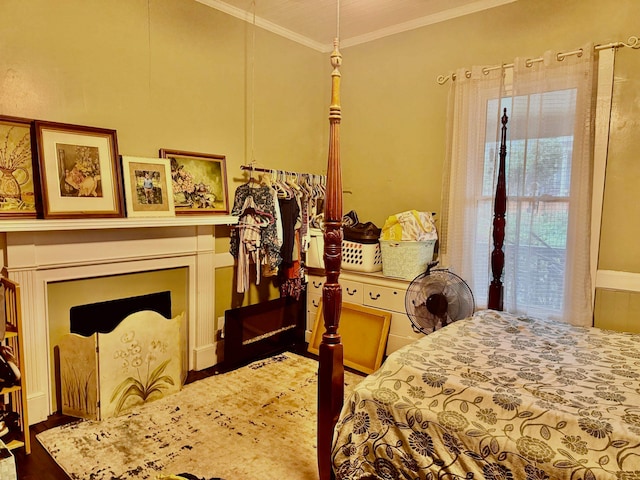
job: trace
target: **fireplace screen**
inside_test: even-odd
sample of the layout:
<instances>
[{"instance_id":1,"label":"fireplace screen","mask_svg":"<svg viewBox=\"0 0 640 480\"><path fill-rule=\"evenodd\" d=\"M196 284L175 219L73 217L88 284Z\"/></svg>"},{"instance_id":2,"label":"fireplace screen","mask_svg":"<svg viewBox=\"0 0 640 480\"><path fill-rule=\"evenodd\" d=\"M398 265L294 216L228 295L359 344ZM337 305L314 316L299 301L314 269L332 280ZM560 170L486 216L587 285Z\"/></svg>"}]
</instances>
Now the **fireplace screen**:
<instances>
[{"instance_id":1,"label":"fireplace screen","mask_svg":"<svg viewBox=\"0 0 640 480\"><path fill-rule=\"evenodd\" d=\"M122 414L141 404L158 399L180 390L186 374L183 360L186 343L184 336L184 313L171 319L170 298L168 305L168 317L153 310L141 310L129 314L127 303L141 301L140 296L132 298L78 307L73 316L76 320L76 327L83 325L82 331L87 331L85 324L93 325L93 332L88 335L73 333L65 335L59 343L60 393L63 414L84 418L101 419ZM105 324L116 323L115 328L107 329L93 320L105 319ZM163 300L153 306L160 311L167 306ZM146 295L142 303L137 303L137 309L151 299ZM114 308L108 315L105 303Z\"/></svg>"}]
</instances>

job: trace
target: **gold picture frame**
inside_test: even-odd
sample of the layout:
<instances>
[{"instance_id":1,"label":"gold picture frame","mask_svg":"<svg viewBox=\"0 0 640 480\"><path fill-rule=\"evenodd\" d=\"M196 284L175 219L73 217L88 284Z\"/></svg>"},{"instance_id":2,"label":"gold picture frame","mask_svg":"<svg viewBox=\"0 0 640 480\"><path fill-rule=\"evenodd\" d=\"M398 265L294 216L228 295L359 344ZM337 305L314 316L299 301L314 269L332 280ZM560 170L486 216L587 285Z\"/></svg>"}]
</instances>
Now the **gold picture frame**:
<instances>
[{"instance_id":1,"label":"gold picture frame","mask_svg":"<svg viewBox=\"0 0 640 480\"><path fill-rule=\"evenodd\" d=\"M35 121L34 126L36 140L39 171L39 181L42 191L42 214L45 218L124 217L124 206L122 190L122 180L118 156L116 131L110 129L41 121Z\"/></svg>"},{"instance_id":2,"label":"gold picture frame","mask_svg":"<svg viewBox=\"0 0 640 480\"><path fill-rule=\"evenodd\" d=\"M222 155L201 153L167 149L159 150L161 158L166 158L170 160L175 209L177 215L227 214L229 210L228 192L226 166L226 157Z\"/></svg>"},{"instance_id":3,"label":"gold picture frame","mask_svg":"<svg viewBox=\"0 0 640 480\"><path fill-rule=\"evenodd\" d=\"M37 214L37 205L39 194L37 186L37 168L34 169L34 156L32 151L33 121L30 119L0 115L0 217L25 218L35 218Z\"/></svg>"},{"instance_id":4,"label":"gold picture frame","mask_svg":"<svg viewBox=\"0 0 640 480\"><path fill-rule=\"evenodd\" d=\"M169 160L161 158L150 158L126 156L121 156L126 204L126 211L127 217L162 217L175 215L173 195L171 183L171 169Z\"/></svg>"},{"instance_id":5,"label":"gold picture frame","mask_svg":"<svg viewBox=\"0 0 640 480\"><path fill-rule=\"evenodd\" d=\"M367 374L374 372L381 366L385 351L391 320L391 313L386 311L348 303L342 303L339 331L342 339L343 351L343 361L344 365ZM321 301L318 308L314 326L308 346L308 352L318 355L320 345L324 331L323 306Z\"/></svg>"}]
</instances>

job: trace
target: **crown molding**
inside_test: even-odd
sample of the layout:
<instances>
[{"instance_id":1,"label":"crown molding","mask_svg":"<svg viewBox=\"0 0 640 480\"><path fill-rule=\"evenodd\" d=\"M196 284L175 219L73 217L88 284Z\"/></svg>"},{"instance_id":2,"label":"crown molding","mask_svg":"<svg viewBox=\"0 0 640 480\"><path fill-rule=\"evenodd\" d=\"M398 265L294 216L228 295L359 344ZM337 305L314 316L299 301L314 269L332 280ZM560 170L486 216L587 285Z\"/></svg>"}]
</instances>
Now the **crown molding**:
<instances>
[{"instance_id":1,"label":"crown molding","mask_svg":"<svg viewBox=\"0 0 640 480\"><path fill-rule=\"evenodd\" d=\"M516 2L518 0L479 0L472 3L415 19L365 34L353 37L340 39L340 46L344 48L361 44L400 33L475 13L507 4ZM333 40L326 44L315 41L303 35L294 32L258 16L254 17L252 13L230 5L222 0L195 0L198 2L252 24L271 32L323 53L331 52L333 48Z\"/></svg>"},{"instance_id":2,"label":"crown molding","mask_svg":"<svg viewBox=\"0 0 640 480\"><path fill-rule=\"evenodd\" d=\"M321 43L282 27L274 23L255 15L255 25L266 30L293 41L318 51L323 52L332 50L326 50L327 45ZM238 8L230 5L220 0L195 0L198 2L228 14L251 24L254 24L254 15L250 12Z\"/></svg>"},{"instance_id":3,"label":"crown molding","mask_svg":"<svg viewBox=\"0 0 640 480\"><path fill-rule=\"evenodd\" d=\"M389 36L427 26L439 23L507 4L516 2L518 0L477 0L479 1L459 7L446 10L435 14L429 15L398 24L366 34L340 40L340 45L344 48L358 45ZM333 46L324 51L329 53Z\"/></svg>"}]
</instances>

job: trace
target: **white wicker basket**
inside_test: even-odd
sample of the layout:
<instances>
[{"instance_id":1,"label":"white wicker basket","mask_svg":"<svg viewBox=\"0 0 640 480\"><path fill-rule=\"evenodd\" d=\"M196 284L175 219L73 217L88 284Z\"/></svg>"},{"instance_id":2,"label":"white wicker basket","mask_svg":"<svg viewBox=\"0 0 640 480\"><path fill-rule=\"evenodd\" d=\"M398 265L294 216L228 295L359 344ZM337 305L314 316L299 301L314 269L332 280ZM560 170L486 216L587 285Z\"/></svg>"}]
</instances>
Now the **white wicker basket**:
<instances>
[{"instance_id":1,"label":"white wicker basket","mask_svg":"<svg viewBox=\"0 0 640 480\"><path fill-rule=\"evenodd\" d=\"M364 272L374 272L382 270L382 259L379 243L371 244L365 244L351 241L343 240L342 245L342 256L341 269L346 270Z\"/></svg>"},{"instance_id":2,"label":"white wicker basket","mask_svg":"<svg viewBox=\"0 0 640 480\"><path fill-rule=\"evenodd\" d=\"M341 269L353 271L368 272L376 272L382 270L382 258L379 244L365 244L344 240L342 241L342 256ZM306 255L306 266L314 268L324 268L324 240L321 229L310 229L311 238L309 248Z\"/></svg>"},{"instance_id":3,"label":"white wicker basket","mask_svg":"<svg viewBox=\"0 0 640 480\"><path fill-rule=\"evenodd\" d=\"M383 275L410 280L425 272L429 263L433 258L434 247L436 239L425 241L388 241L380 240L382 259L382 265Z\"/></svg>"}]
</instances>

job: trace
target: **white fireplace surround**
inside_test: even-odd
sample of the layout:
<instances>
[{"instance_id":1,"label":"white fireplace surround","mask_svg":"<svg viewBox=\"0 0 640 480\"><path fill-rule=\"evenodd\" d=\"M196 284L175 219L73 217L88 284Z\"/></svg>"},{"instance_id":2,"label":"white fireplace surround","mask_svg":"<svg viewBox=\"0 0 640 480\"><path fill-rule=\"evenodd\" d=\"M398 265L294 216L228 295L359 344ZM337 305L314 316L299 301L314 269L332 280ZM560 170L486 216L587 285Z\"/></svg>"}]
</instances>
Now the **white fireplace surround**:
<instances>
[{"instance_id":1,"label":"white fireplace surround","mask_svg":"<svg viewBox=\"0 0 640 480\"><path fill-rule=\"evenodd\" d=\"M52 404L49 371L49 338L47 286L51 282L188 267L188 337L189 369L201 370L217 363L215 304L215 268L233 264L233 259L227 252L215 254L215 225L230 225L237 222L237 216L181 216L172 218L40 220L1 220L0 246L2 250L6 275L20 284L26 380L30 424L44 421L52 412Z\"/></svg>"}]
</instances>

